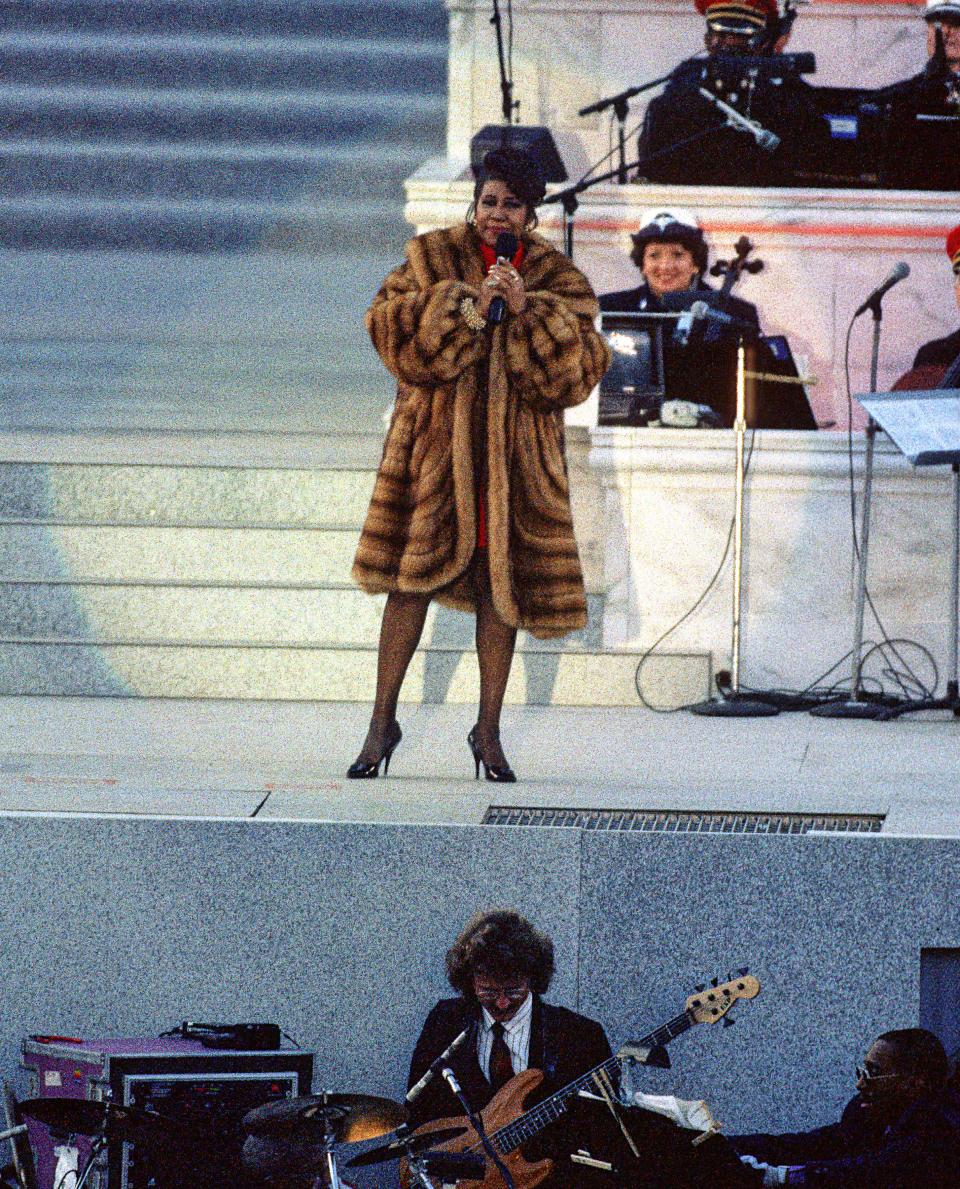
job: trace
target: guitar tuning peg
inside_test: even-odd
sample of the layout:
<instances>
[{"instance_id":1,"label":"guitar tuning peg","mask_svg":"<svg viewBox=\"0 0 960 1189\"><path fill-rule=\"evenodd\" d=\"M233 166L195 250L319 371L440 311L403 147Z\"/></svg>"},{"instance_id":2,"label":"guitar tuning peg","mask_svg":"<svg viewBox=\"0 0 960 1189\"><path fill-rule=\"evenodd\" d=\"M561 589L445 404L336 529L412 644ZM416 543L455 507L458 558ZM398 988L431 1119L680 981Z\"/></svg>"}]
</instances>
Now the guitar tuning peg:
<instances>
[{"instance_id":1,"label":"guitar tuning peg","mask_svg":"<svg viewBox=\"0 0 960 1189\"><path fill-rule=\"evenodd\" d=\"M749 967L738 968L738 974L741 978L748 974Z\"/></svg>"},{"instance_id":2,"label":"guitar tuning peg","mask_svg":"<svg viewBox=\"0 0 960 1189\"><path fill-rule=\"evenodd\" d=\"M713 978L710 985L715 988L717 987L719 982L718 978Z\"/></svg>"},{"instance_id":3,"label":"guitar tuning peg","mask_svg":"<svg viewBox=\"0 0 960 1189\"><path fill-rule=\"evenodd\" d=\"M694 988L696 992L701 993L705 990L705 984L701 983L700 984L696 984Z\"/></svg>"},{"instance_id":4,"label":"guitar tuning peg","mask_svg":"<svg viewBox=\"0 0 960 1189\"><path fill-rule=\"evenodd\" d=\"M733 1026L736 1022L736 1020L728 1015L724 1017L723 1026L726 1027Z\"/></svg>"}]
</instances>

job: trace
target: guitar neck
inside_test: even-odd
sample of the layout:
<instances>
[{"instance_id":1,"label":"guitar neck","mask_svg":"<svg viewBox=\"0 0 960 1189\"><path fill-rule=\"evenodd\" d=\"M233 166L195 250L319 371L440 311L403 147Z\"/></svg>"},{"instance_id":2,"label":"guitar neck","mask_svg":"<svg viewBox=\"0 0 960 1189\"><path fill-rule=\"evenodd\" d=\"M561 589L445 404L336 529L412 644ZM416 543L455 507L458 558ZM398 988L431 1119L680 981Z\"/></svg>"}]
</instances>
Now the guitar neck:
<instances>
[{"instance_id":1,"label":"guitar neck","mask_svg":"<svg viewBox=\"0 0 960 1189\"><path fill-rule=\"evenodd\" d=\"M618 1066L618 1057L612 1056L555 1093L494 1133L490 1138L501 1153L509 1153L534 1136L544 1127L560 1118L567 1110L570 1102L582 1089L596 1089L594 1078L601 1071L610 1075ZM684 1012L638 1041L636 1047L650 1049L665 1045L695 1025L696 1021L689 1011Z\"/></svg>"}]
</instances>

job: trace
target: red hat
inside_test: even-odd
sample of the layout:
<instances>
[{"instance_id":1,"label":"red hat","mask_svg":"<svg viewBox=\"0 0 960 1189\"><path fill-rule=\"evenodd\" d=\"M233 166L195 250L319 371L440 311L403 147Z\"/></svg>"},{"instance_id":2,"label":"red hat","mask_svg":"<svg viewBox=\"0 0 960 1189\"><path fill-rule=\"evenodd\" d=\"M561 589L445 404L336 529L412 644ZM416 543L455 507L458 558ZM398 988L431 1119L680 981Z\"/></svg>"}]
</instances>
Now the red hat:
<instances>
[{"instance_id":1,"label":"red hat","mask_svg":"<svg viewBox=\"0 0 960 1189\"><path fill-rule=\"evenodd\" d=\"M960 224L948 233L946 241L946 252L952 263L955 265L960 261Z\"/></svg>"},{"instance_id":2,"label":"red hat","mask_svg":"<svg viewBox=\"0 0 960 1189\"><path fill-rule=\"evenodd\" d=\"M719 32L741 33L747 35L754 33L765 26L769 20L778 16L779 12L777 0L695 0L696 11L705 17L709 27Z\"/></svg>"}]
</instances>

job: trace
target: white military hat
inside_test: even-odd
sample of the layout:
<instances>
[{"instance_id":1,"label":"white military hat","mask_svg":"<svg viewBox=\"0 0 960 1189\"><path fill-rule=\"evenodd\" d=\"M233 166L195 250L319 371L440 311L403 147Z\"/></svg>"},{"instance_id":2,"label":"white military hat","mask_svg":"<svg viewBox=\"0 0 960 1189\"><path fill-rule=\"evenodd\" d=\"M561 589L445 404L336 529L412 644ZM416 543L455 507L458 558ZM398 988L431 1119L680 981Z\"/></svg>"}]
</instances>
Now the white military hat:
<instances>
[{"instance_id":1,"label":"white military hat","mask_svg":"<svg viewBox=\"0 0 960 1189\"><path fill-rule=\"evenodd\" d=\"M951 17L960 22L960 0L927 0L925 15L926 21L935 21L942 18Z\"/></svg>"}]
</instances>

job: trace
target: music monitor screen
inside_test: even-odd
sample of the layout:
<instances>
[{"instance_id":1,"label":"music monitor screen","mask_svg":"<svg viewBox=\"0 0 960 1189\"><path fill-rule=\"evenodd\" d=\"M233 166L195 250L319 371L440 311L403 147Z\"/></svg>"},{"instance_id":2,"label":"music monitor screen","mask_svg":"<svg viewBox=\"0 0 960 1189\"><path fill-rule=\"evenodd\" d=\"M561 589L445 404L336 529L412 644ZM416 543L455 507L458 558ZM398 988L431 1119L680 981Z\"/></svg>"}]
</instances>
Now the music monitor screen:
<instances>
[{"instance_id":1,"label":"music monitor screen","mask_svg":"<svg viewBox=\"0 0 960 1189\"><path fill-rule=\"evenodd\" d=\"M600 383L598 424L644 425L657 417L664 395L663 351L660 322L639 313L620 313L604 312L601 316L601 328L611 350L611 364Z\"/></svg>"}]
</instances>

